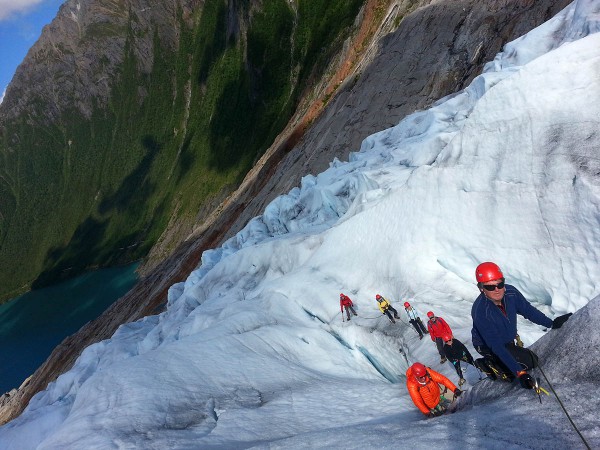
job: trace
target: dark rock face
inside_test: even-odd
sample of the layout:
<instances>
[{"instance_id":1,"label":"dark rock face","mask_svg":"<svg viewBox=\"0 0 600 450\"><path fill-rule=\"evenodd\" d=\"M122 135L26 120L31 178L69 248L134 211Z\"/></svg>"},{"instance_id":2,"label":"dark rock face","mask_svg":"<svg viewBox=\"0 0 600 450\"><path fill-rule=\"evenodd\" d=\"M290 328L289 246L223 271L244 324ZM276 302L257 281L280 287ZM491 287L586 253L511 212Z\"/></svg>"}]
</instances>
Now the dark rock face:
<instances>
[{"instance_id":1,"label":"dark rock face","mask_svg":"<svg viewBox=\"0 0 600 450\"><path fill-rule=\"evenodd\" d=\"M362 140L374 133L395 125L408 114L430 107L437 100L464 88L480 73L485 63L492 60L504 44L522 35L551 18L571 2L566 0L527 1L523 2L462 0L435 2L419 8L404 18L395 32L388 35L381 41L376 57L363 71L344 83L336 96L295 147L285 156L259 193L244 196L245 209L235 222L227 236L235 234L249 220L260 213L269 201L299 185L302 176L310 173L316 174L326 169L334 157L345 160L351 152L359 150Z\"/></svg>"},{"instance_id":2,"label":"dark rock face","mask_svg":"<svg viewBox=\"0 0 600 450\"><path fill-rule=\"evenodd\" d=\"M302 175L321 172L334 157L345 159L351 151L357 151L362 140L370 134L396 124L405 116L465 87L482 69L484 62L491 60L504 44L544 22L571 2L567 0L508 1L488 0L449 0L434 2L424 1L412 13L402 16L413 2L392 1L391 20L402 18L397 30L379 41L376 54L362 66L362 71L348 78L339 88L334 98L306 131L291 127L284 132L248 175L238 190L232 195L168 258L157 266L125 296L116 303L103 315L63 342L28 382L0 409L0 419L6 421L15 417L24 409L31 397L71 366L85 346L111 336L120 324L159 312L163 306L169 286L184 279L198 264L202 251L219 245L242 228L248 220L261 212L270 200L298 185ZM78 25L74 21L66 31L72 36L76 35ZM115 12L120 2L105 1ZM85 114L87 104L82 97L79 108ZM102 80L96 80L97 89L104 89ZM114 48L109 55L116 55L123 49ZM70 0L63 8L76 6ZM170 12L165 10L161 14L168 17ZM128 10L122 14L133 14Z\"/></svg>"}]
</instances>

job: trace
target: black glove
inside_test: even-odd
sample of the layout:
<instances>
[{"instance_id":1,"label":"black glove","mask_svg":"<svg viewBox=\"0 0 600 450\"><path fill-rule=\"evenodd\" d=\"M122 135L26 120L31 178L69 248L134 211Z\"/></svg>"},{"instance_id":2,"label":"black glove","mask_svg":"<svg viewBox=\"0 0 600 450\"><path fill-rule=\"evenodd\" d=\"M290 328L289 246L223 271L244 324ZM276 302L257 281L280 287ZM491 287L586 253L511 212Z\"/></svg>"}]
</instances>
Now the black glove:
<instances>
[{"instance_id":1,"label":"black glove","mask_svg":"<svg viewBox=\"0 0 600 450\"><path fill-rule=\"evenodd\" d=\"M519 381L522 387L526 389L531 389L534 387L535 383L533 379L529 374L525 372L518 376Z\"/></svg>"},{"instance_id":2,"label":"black glove","mask_svg":"<svg viewBox=\"0 0 600 450\"><path fill-rule=\"evenodd\" d=\"M463 392L463 391L457 388L454 392L454 396L456 397L459 397Z\"/></svg>"},{"instance_id":3,"label":"black glove","mask_svg":"<svg viewBox=\"0 0 600 450\"><path fill-rule=\"evenodd\" d=\"M561 327L569 318L572 314L573 313L567 313L569 314L562 315L558 317L553 320L552 329L556 329L561 328Z\"/></svg>"}]
</instances>

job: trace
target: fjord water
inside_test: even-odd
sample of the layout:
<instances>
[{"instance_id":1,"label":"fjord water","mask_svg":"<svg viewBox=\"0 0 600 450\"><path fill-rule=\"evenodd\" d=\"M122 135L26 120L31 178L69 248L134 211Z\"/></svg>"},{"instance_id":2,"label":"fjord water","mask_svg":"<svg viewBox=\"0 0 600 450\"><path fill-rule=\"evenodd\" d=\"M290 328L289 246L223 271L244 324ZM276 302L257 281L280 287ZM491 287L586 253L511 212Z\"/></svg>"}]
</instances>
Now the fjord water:
<instances>
[{"instance_id":1,"label":"fjord water","mask_svg":"<svg viewBox=\"0 0 600 450\"><path fill-rule=\"evenodd\" d=\"M91 272L53 286L29 292L0 306L0 394L16 388L42 364L56 346L66 337L74 333L87 322L96 318L131 288L137 279L135 271L137 263L123 267L103 269Z\"/></svg>"}]
</instances>

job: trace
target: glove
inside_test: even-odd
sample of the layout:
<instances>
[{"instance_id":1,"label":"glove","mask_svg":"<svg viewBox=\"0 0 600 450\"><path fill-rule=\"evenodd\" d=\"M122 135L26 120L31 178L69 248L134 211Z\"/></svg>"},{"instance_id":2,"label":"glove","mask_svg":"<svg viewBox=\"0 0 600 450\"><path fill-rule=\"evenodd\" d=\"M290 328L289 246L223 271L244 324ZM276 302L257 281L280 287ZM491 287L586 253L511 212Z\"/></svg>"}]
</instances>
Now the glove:
<instances>
[{"instance_id":1,"label":"glove","mask_svg":"<svg viewBox=\"0 0 600 450\"><path fill-rule=\"evenodd\" d=\"M463 391L457 388L454 392L454 396L457 397L459 397L463 392Z\"/></svg>"},{"instance_id":2,"label":"glove","mask_svg":"<svg viewBox=\"0 0 600 450\"><path fill-rule=\"evenodd\" d=\"M569 314L562 315L558 317L553 320L552 329L556 329L561 328L561 327L569 318L572 314L573 313L567 313Z\"/></svg>"},{"instance_id":3,"label":"glove","mask_svg":"<svg viewBox=\"0 0 600 450\"><path fill-rule=\"evenodd\" d=\"M534 382L533 378L527 373L523 371L517 374L520 383L522 388L528 389L532 389L533 388L535 383Z\"/></svg>"},{"instance_id":4,"label":"glove","mask_svg":"<svg viewBox=\"0 0 600 450\"><path fill-rule=\"evenodd\" d=\"M521 339L519 338L521 337L517 334L515 338L517 346L520 347L524 347L524 345Z\"/></svg>"},{"instance_id":5,"label":"glove","mask_svg":"<svg viewBox=\"0 0 600 450\"><path fill-rule=\"evenodd\" d=\"M428 417L435 417L443 415L445 411L445 409L442 409L438 407L435 408L430 410L430 412L428 415Z\"/></svg>"}]
</instances>

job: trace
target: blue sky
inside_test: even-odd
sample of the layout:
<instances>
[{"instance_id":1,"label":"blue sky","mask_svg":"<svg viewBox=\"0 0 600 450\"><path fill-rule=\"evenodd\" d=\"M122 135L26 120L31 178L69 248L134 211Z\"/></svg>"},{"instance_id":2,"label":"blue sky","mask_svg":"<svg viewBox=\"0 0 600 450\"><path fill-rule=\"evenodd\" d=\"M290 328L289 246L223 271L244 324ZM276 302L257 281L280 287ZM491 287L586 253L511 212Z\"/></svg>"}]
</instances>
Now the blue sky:
<instances>
[{"instance_id":1,"label":"blue sky","mask_svg":"<svg viewBox=\"0 0 600 450\"><path fill-rule=\"evenodd\" d=\"M52 21L56 15L60 6L66 0L0 0L0 98L2 98L5 90L13 76L17 67L24 59L29 49L38 39L44 26Z\"/></svg>"}]
</instances>

